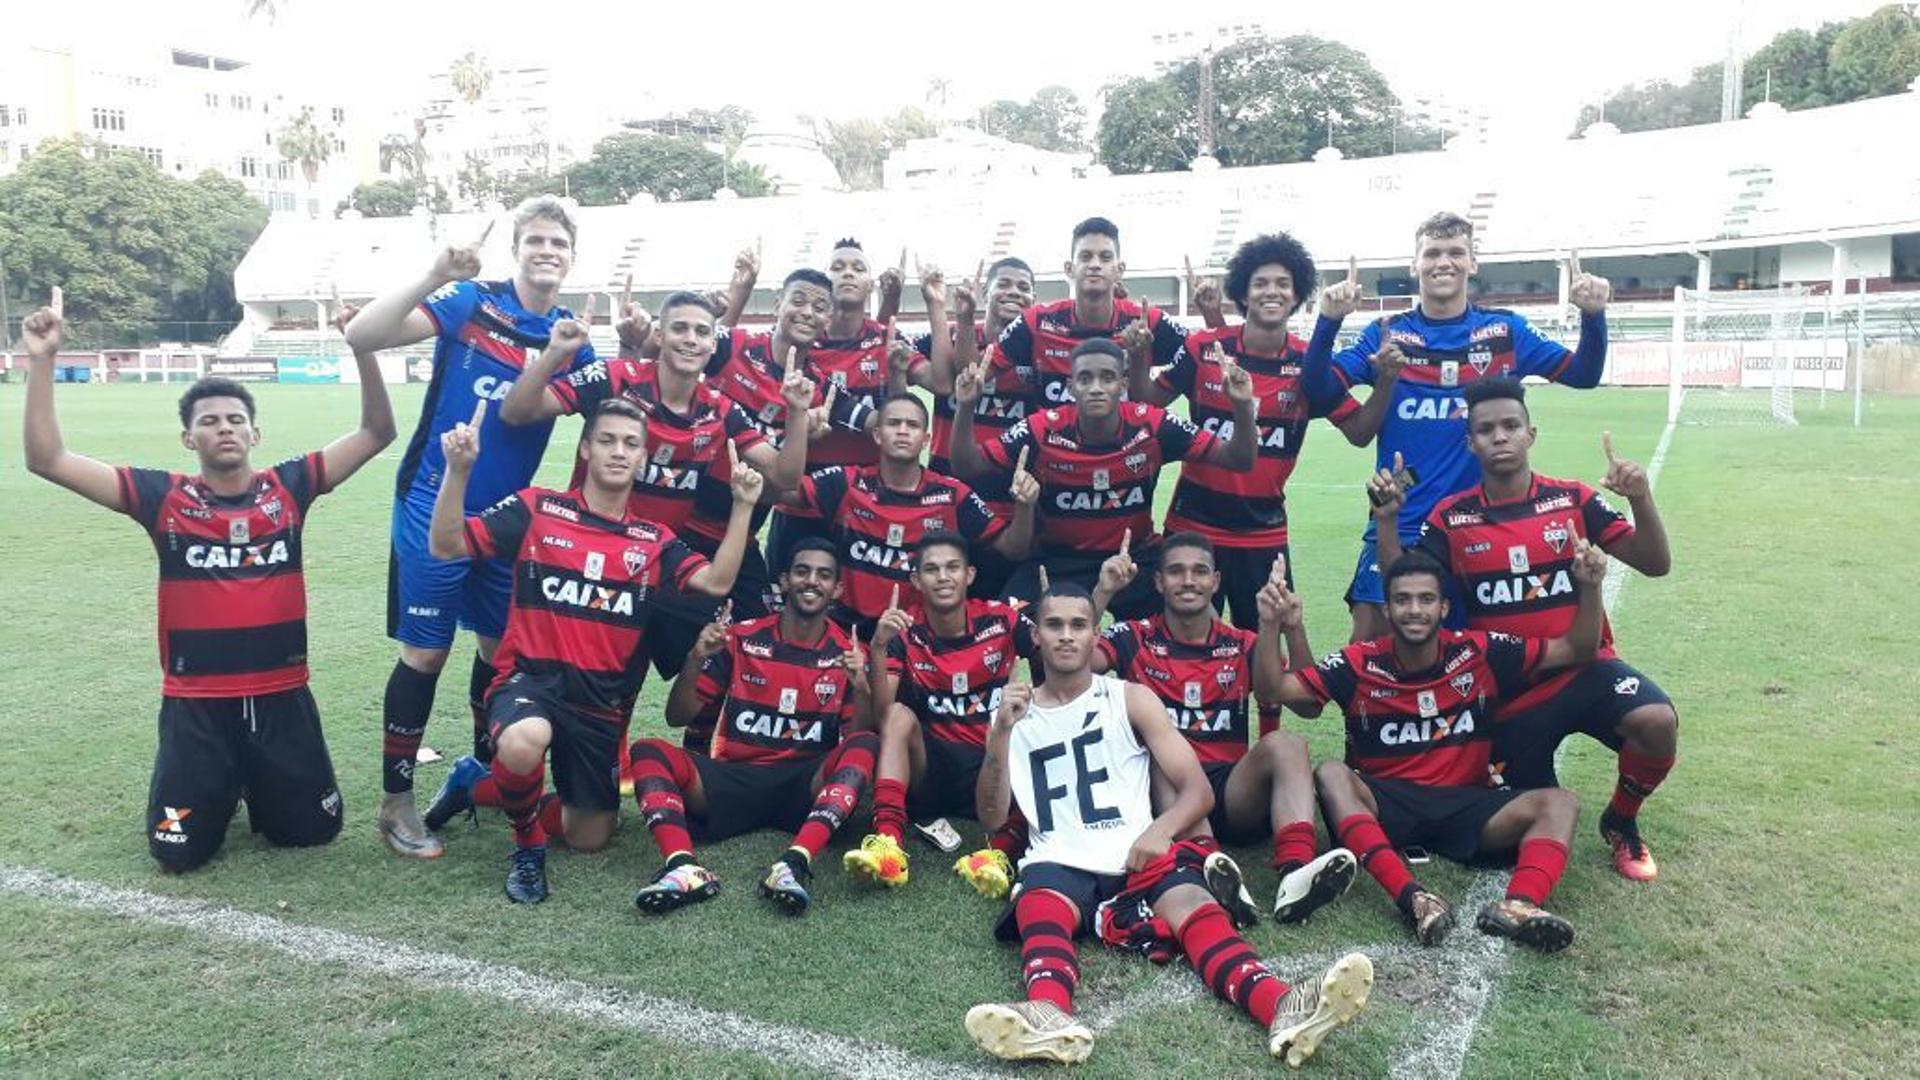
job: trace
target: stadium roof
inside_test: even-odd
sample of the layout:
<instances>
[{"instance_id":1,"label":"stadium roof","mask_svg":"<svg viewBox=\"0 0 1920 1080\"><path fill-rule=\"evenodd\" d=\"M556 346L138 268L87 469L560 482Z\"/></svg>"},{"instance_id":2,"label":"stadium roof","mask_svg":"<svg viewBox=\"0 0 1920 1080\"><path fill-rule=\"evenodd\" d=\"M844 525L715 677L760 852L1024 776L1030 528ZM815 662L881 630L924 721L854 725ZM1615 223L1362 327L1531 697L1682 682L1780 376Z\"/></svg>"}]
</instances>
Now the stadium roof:
<instances>
[{"instance_id":1,"label":"stadium roof","mask_svg":"<svg viewBox=\"0 0 1920 1080\"><path fill-rule=\"evenodd\" d=\"M1600 256L1711 250L1920 230L1920 155L1904 151L1907 135L1920 128L1920 92L1847 104L1733 122L1513 148L1488 145L1377 158L1037 183L1017 182L951 191L889 191L587 208L580 211L580 251L568 291L613 290L631 273L637 291L724 284L736 250L763 242L763 284L795 266L823 266L836 237L858 236L879 265L890 265L902 247L953 272L970 271L979 259L1015 253L1046 273L1066 256L1066 239L1075 221L1099 213L1121 226L1123 255L1133 273L1176 271L1184 259L1219 267L1237 244L1262 231L1290 229L1324 262L1338 263L1352 253L1371 266L1404 266L1415 224L1438 209L1453 209L1475 220L1484 262L1554 258L1571 247ZM424 269L438 243L479 235L484 217L468 213L437 218L438 242L425 218L271 222L236 272L237 293L247 303L325 296L333 283L346 295L374 294ZM507 228L500 228L485 253L486 276L511 273Z\"/></svg>"}]
</instances>

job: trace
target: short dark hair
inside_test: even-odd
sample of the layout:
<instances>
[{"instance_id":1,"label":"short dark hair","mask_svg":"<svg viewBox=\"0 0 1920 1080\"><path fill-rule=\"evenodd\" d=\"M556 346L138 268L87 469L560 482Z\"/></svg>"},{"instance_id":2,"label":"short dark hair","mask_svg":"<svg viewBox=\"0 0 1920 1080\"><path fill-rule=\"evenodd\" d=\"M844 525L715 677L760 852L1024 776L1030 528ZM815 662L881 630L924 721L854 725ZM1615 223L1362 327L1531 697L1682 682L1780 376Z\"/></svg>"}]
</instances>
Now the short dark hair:
<instances>
[{"instance_id":1,"label":"short dark hair","mask_svg":"<svg viewBox=\"0 0 1920 1080\"><path fill-rule=\"evenodd\" d=\"M678 290L668 294L662 303L660 309L662 316L673 307L694 306L706 311L717 320L721 314L707 295L689 290Z\"/></svg>"},{"instance_id":2,"label":"short dark hair","mask_svg":"<svg viewBox=\"0 0 1920 1080\"><path fill-rule=\"evenodd\" d=\"M952 547L958 549L967 563L971 565L971 553L968 541L961 535L950 530L941 529L926 532L913 547L916 565L928 550L937 547Z\"/></svg>"},{"instance_id":3,"label":"short dark hair","mask_svg":"<svg viewBox=\"0 0 1920 1080\"><path fill-rule=\"evenodd\" d=\"M1125 351L1113 340L1103 337L1085 339L1073 348L1069 357L1070 366L1083 356L1097 355L1110 357L1120 362L1124 373L1127 366L1127 357Z\"/></svg>"},{"instance_id":4,"label":"short dark hair","mask_svg":"<svg viewBox=\"0 0 1920 1080\"><path fill-rule=\"evenodd\" d=\"M913 405L921 414L923 421L930 423L931 414L926 404L915 394L910 391L901 390L889 393L882 401L876 413L884 413L887 406L897 402L907 402Z\"/></svg>"},{"instance_id":5,"label":"short dark hair","mask_svg":"<svg viewBox=\"0 0 1920 1080\"><path fill-rule=\"evenodd\" d=\"M199 379L184 392L178 403L179 414L183 429L191 428L194 409L199 400L216 397L232 397L242 402L250 422L256 418L256 402L248 389L243 385L231 379L218 376L208 376Z\"/></svg>"},{"instance_id":6,"label":"short dark hair","mask_svg":"<svg viewBox=\"0 0 1920 1080\"><path fill-rule=\"evenodd\" d=\"M1392 585L1397 579L1408 576L1427 575L1432 576L1444 587L1448 571L1430 555L1418 550L1406 551L1388 567L1383 580L1383 592L1390 594Z\"/></svg>"},{"instance_id":7,"label":"short dark hair","mask_svg":"<svg viewBox=\"0 0 1920 1080\"><path fill-rule=\"evenodd\" d=\"M841 563L841 553L833 543L823 537L806 537L797 542L790 551L783 572L790 571L800 554L808 552L821 552L831 557L837 570Z\"/></svg>"},{"instance_id":8,"label":"short dark hair","mask_svg":"<svg viewBox=\"0 0 1920 1080\"><path fill-rule=\"evenodd\" d=\"M1050 599L1076 599L1085 601L1093 608L1092 596L1086 588L1074 582L1051 583L1050 588L1039 596L1033 608L1033 616L1036 620Z\"/></svg>"},{"instance_id":9,"label":"short dark hair","mask_svg":"<svg viewBox=\"0 0 1920 1080\"><path fill-rule=\"evenodd\" d=\"M1276 264L1284 266L1292 279L1295 312L1314 292L1317 272L1314 261L1303 245L1285 231L1257 236L1241 245L1229 260L1223 290L1225 294L1244 314L1247 309L1247 296L1253 274L1262 266Z\"/></svg>"},{"instance_id":10,"label":"short dark hair","mask_svg":"<svg viewBox=\"0 0 1920 1080\"><path fill-rule=\"evenodd\" d=\"M1022 259L1012 256L1005 256L995 261L988 266L985 277L988 282L993 281L1003 269L1014 269L1026 273L1030 278L1034 276L1031 267Z\"/></svg>"},{"instance_id":11,"label":"short dark hair","mask_svg":"<svg viewBox=\"0 0 1920 1080\"><path fill-rule=\"evenodd\" d=\"M1073 227L1070 240L1070 250L1082 238L1089 235L1100 235L1111 239L1117 248L1120 243L1120 236L1118 227L1111 220L1098 216L1085 219Z\"/></svg>"},{"instance_id":12,"label":"short dark hair","mask_svg":"<svg viewBox=\"0 0 1920 1080\"><path fill-rule=\"evenodd\" d=\"M834 244L832 250L850 249L864 251L862 244L858 239L851 237L844 237L837 240Z\"/></svg>"},{"instance_id":13,"label":"short dark hair","mask_svg":"<svg viewBox=\"0 0 1920 1080\"><path fill-rule=\"evenodd\" d=\"M583 426L581 436L582 441L590 439L601 421L606 418L615 417L637 421L645 428L648 423L647 416L635 405L623 398L613 397L601 402L587 418Z\"/></svg>"},{"instance_id":14,"label":"short dark hair","mask_svg":"<svg viewBox=\"0 0 1920 1080\"><path fill-rule=\"evenodd\" d=\"M1425 219L1416 229L1415 238L1417 243L1421 236L1440 238L1448 238L1464 235L1467 239L1471 250L1474 233L1473 225L1470 220L1452 211L1440 211Z\"/></svg>"},{"instance_id":15,"label":"short dark hair","mask_svg":"<svg viewBox=\"0 0 1920 1080\"><path fill-rule=\"evenodd\" d=\"M1461 391L1469 414L1475 405L1494 400L1512 400L1520 404L1524 414L1531 415L1526 405L1524 384L1517 380L1506 376L1473 380Z\"/></svg>"},{"instance_id":16,"label":"short dark hair","mask_svg":"<svg viewBox=\"0 0 1920 1080\"><path fill-rule=\"evenodd\" d=\"M831 293L833 288L831 279L822 271L807 267L803 267L790 272L783 281L781 288L782 295L796 283L806 283Z\"/></svg>"},{"instance_id":17,"label":"short dark hair","mask_svg":"<svg viewBox=\"0 0 1920 1080\"><path fill-rule=\"evenodd\" d=\"M1211 540L1197 531L1185 530L1166 535L1161 544L1162 559L1165 553L1177 547L1193 548L1203 551L1212 559L1216 550Z\"/></svg>"}]
</instances>

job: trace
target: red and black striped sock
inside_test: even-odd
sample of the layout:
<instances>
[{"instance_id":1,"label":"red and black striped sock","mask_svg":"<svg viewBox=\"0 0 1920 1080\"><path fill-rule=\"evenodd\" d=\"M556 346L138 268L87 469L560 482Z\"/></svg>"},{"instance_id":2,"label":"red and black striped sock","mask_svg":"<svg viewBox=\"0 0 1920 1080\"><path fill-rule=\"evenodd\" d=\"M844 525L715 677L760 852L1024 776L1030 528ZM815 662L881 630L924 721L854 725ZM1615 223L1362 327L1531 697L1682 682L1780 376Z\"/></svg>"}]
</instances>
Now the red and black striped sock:
<instances>
[{"instance_id":1,"label":"red and black striped sock","mask_svg":"<svg viewBox=\"0 0 1920 1080\"><path fill-rule=\"evenodd\" d=\"M1284 873L1312 861L1318 854L1314 827L1312 821L1297 821L1286 824L1276 831L1274 838L1272 866Z\"/></svg>"},{"instance_id":2,"label":"red and black striped sock","mask_svg":"<svg viewBox=\"0 0 1920 1080\"><path fill-rule=\"evenodd\" d=\"M563 806L557 793L549 791L543 794L538 801L536 809L536 818L544 832L550 837L565 835Z\"/></svg>"},{"instance_id":3,"label":"red and black striped sock","mask_svg":"<svg viewBox=\"0 0 1920 1080\"><path fill-rule=\"evenodd\" d=\"M544 785L544 757L538 760L528 773L514 773L497 755L491 766L491 775L497 790L500 805L514 831L516 847L524 848L542 846L546 841L546 834L539 819L539 804Z\"/></svg>"},{"instance_id":4,"label":"red and black striped sock","mask_svg":"<svg viewBox=\"0 0 1920 1080\"><path fill-rule=\"evenodd\" d=\"M1208 902L1196 909L1178 929L1176 935L1197 974L1216 996L1244 1010L1264 1027L1271 1024L1279 1003L1289 986L1273 974L1247 942L1234 931L1230 917L1217 903Z\"/></svg>"},{"instance_id":5,"label":"red and black striped sock","mask_svg":"<svg viewBox=\"0 0 1920 1080\"><path fill-rule=\"evenodd\" d=\"M391 794L413 791L416 759L432 709L439 674L417 671L403 662L396 662L385 688L383 703L382 791Z\"/></svg>"},{"instance_id":6,"label":"red and black striped sock","mask_svg":"<svg viewBox=\"0 0 1920 1080\"><path fill-rule=\"evenodd\" d=\"M1028 826L1017 806L1012 806L1006 819L1001 826L990 833L987 839L989 847L1002 853L1011 861L1017 861L1028 845Z\"/></svg>"},{"instance_id":7,"label":"red and black striped sock","mask_svg":"<svg viewBox=\"0 0 1920 1080\"><path fill-rule=\"evenodd\" d=\"M1674 756L1656 757L1642 754L1629 747L1623 747L1618 754L1618 777L1616 787L1609 804L1609 813L1628 818L1636 817L1644 800L1656 790L1677 762Z\"/></svg>"},{"instance_id":8,"label":"red and black striped sock","mask_svg":"<svg viewBox=\"0 0 1920 1080\"><path fill-rule=\"evenodd\" d=\"M473 756L483 763L491 763L493 751L492 739L485 706L486 693L498 674L492 663L476 651L470 668L469 687L469 703L472 717L473 735Z\"/></svg>"},{"instance_id":9,"label":"red and black striped sock","mask_svg":"<svg viewBox=\"0 0 1920 1080\"><path fill-rule=\"evenodd\" d=\"M632 744L630 757L636 800L645 822L662 856L670 860L678 854L691 852L693 848L685 812L684 792L694 784L697 775L694 763L685 751L661 740L647 739Z\"/></svg>"},{"instance_id":10,"label":"red and black striped sock","mask_svg":"<svg viewBox=\"0 0 1920 1080\"><path fill-rule=\"evenodd\" d=\"M1028 1000L1050 1002L1065 1012L1072 1013L1074 993L1079 979L1079 967L1073 939L1077 917L1072 905L1058 893L1045 889L1027 889L1020 894L1015 904L1015 916L1021 939L1021 959Z\"/></svg>"},{"instance_id":11,"label":"red and black striped sock","mask_svg":"<svg viewBox=\"0 0 1920 1080\"><path fill-rule=\"evenodd\" d=\"M1507 898L1525 900L1538 906L1543 904L1564 872L1569 853L1566 845L1554 838L1534 837L1523 841L1519 848L1517 862L1506 893Z\"/></svg>"},{"instance_id":12,"label":"red and black striped sock","mask_svg":"<svg viewBox=\"0 0 1920 1080\"><path fill-rule=\"evenodd\" d=\"M823 766L825 778L806 821L795 835L792 846L801 850L810 858L816 856L851 814L864 788L871 778L879 748L878 734L867 730L846 738L828 757Z\"/></svg>"},{"instance_id":13,"label":"red and black striped sock","mask_svg":"<svg viewBox=\"0 0 1920 1080\"><path fill-rule=\"evenodd\" d=\"M1342 845L1352 851L1361 864L1397 903L1416 882L1405 864L1389 842L1378 821L1371 814L1357 813L1339 822L1335 831Z\"/></svg>"},{"instance_id":14,"label":"red and black striped sock","mask_svg":"<svg viewBox=\"0 0 1920 1080\"><path fill-rule=\"evenodd\" d=\"M875 832L890 837L898 843L904 843L905 831L908 821L906 802L906 785L902 780L888 777L876 780L874 786L874 802L873 821Z\"/></svg>"}]
</instances>

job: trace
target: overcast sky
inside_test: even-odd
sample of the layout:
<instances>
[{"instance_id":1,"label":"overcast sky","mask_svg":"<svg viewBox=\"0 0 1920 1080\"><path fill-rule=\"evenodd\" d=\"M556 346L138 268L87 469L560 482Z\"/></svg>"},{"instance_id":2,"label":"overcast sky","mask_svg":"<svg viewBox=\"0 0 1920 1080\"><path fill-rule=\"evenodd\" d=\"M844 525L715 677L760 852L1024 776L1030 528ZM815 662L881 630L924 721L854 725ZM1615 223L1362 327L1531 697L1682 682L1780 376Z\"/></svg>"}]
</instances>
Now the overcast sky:
<instances>
[{"instance_id":1,"label":"overcast sky","mask_svg":"<svg viewBox=\"0 0 1920 1080\"><path fill-rule=\"evenodd\" d=\"M241 56L357 101L414 98L418 76L473 48L499 64L540 64L566 71L569 89L600 101L609 115L634 116L697 105L740 104L760 114L875 115L924 101L929 80L947 79L955 106L975 105L1059 82L1085 93L1146 67L1151 33L1265 19L1274 34L1305 32L1342 41L1366 52L1402 96L1438 94L1486 110L1503 133L1565 136L1581 104L1622 83L1657 77L1677 78L1722 56L1736 17L1748 51L1784 29L1858 15L1879 6L1872 0L1627 0L1572 5L1496 0L1447 4L1409 0L1289 5L1312 20L1287 24L1265 14L1286 9L1270 1L1211 0L1203 22L1177 22L1185 4L1108 4L1106 12L1088 3L764 3L759 0L693 4L598 0L540 3L470 0L464 3L409 3L396 0L282 0L277 21L245 20L245 0L68 0L9 12L8 35L23 44L69 44L110 32L120 41L150 41ZM965 22L935 21L927 13L967 12Z\"/></svg>"}]
</instances>

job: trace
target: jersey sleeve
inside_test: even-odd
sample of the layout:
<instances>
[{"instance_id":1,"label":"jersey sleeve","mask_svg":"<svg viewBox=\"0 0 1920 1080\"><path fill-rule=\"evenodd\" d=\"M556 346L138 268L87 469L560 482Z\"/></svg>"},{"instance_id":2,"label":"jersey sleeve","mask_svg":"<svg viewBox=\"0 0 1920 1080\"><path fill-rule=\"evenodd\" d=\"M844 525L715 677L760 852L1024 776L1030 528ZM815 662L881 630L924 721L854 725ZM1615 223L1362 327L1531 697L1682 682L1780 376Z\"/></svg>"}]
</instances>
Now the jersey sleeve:
<instances>
[{"instance_id":1,"label":"jersey sleeve","mask_svg":"<svg viewBox=\"0 0 1920 1080\"><path fill-rule=\"evenodd\" d=\"M1202 431L1188 419L1171 413L1163 413L1157 418L1155 436L1161 448L1164 458L1169 461L1184 460L1198 460L1204 458L1219 440L1214 434Z\"/></svg>"},{"instance_id":2,"label":"jersey sleeve","mask_svg":"<svg viewBox=\"0 0 1920 1080\"><path fill-rule=\"evenodd\" d=\"M564 374L549 385L550 389L560 401L565 413L591 415L606 400L616 392L612 386L613 374L612 368L615 363L627 364L632 361L598 360L592 363Z\"/></svg>"},{"instance_id":3,"label":"jersey sleeve","mask_svg":"<svg viewBox=\"0 0 1920 1080\"><path fill-rule=\"evenodd\" d=\"M840 507L848 491L847 474L842 466L831 466L808 474L802 478L797 495L803 509L812 511L830 524L837 519Z\"/></svg>"},{"instance_id":4,"label":"jersey sleeve","mask_svg":"<svg viewBox=\"0 0 1920 1080\"><path fill-rule=\"evenodd\" d=\"M1541 638L1525 638L1500 632L1487 632L1485 636L1485 651L1487 662L1502 696L1507 696L1524 687L1545 653L1547 641Z\"/></svg>"},{"instance_id":5,"label":"jersey sleeve","mask_svg":"<svg viewBox=\"0 0 1920 1080\"><path fill-rule=\"evenodd\" d=\"M1153 360L1156 365L1164 366L1172 364L1186 344L1187 334L1161 311L1158 321L1151 326L1153 343Z\"/></svg>"},{"instance_id":6,"label":"jersey sleeve","mask_svg":"<svg viewBox=\"0 0 1920 1080\"><path fill-rule=\"evenodd\" d=\"M445 336L455 333L469 321L479 306L481 295L479 287L474 281L465 280L448 283L428 296L419 307L433 321L437 335Z\"/></svg>"},{"instance_id":7,"label":"jersey sleeve","mask_svg":"<svg viewBox=\"0 0 1920 1080\"><path fill-rule=\"evenodd\" d=\"M1300 682L1315 699L1322 703L1333 702L1345 710L1353 699L1358 681L1353 669L1353 662L1345 649L1329 654L1313 666L1294 673Z\"/></svg>"},{"instance_id":8,"label":"jersey sleeve","mask_svg":"<svg viewBox=\"0 0 1920 1080\"><path fill-rule=\"evenodd\" d=\"M318 497L329 490L326 481L323 455L319 452L311 452L299 457L289 459L274 466L273 471L279 481L292 495L297 506L304 513Z\"/></svg>"},{"instance_id":9,"label":"jersey sleeve","mask_svg":"<svg viewBox=\"0 0 1920 1080\"><path fill-rule=\"evenodd\" d=\"M1027 449L1029 455L1028 466L1030 470L1036 467L1037 442L1032 430L1032 417L1027 417L1001 433L996 439L980 444L979 453L994 469L1008 470L1017 459L1022 448Z\"/></svg>"},{"instance_id":10,"label":"jersey sleeve","mask_svg":"<svg viewBox=\"0 0 1920 1080\"><path fill-rule=\"evenodd\" d=\"M722 327L717 330L715 336L715 350L705 366L705 374L710 377L718 377L732 355L736 334L741 333L735 328Z\"/></svg>"},{"instance_id":11,"label":"jersey sleeve","mask_svg":"<svg viewBox=\"0 0 1920 1080\"><path fill-rule=\"evenodd\" d=\"M1633 524L1594 490L1581 485L1581 510L1584 533L1595 543L1604 549L1631 539L1635 532Z\"/></svg>"},{"instance_id":12,"label":"jersey sleeve","mask_svg":"<svg viewBox=\"0 0 1920 1080\"><path fill-rule=\"evenodd\" d=\"M1517 315L1507 315L1514 346L1515 377L1536 376L1548 379L1556 378L1572 357L1572 352L1562 345L1542 335L1525 319Z\"/></svg>"},{"instance_id":13,"label":"jersey sleeve","mask_svg":"<svg viewBox=\"0 0 1920 1080\"><path fill-rule=\"evenodd\" d=\"M513 559L518 553L532 520L532 501L529 489L512 494L481 513L467 519L463 528L469 551L474 558Z\"/></svg>"},{"instance_id":14,"label":"jersey sleeve","mask_svg":"<svg viewBox=\"0 0 1920 1080\"><path fill-rule=\"evenodd\" d=\"M1381 323L1374 321L1364 328L1354 344L1334 354L1331 366L1333 375L1345 389L1362 384L1371 386L1376 378L1371 358L1379 350L1381 338Z\"/></svg>"},{"instance_id":15,"label":"jersey sleeve","mask_svg":"<svg viewBox=\"0 0 1920 1080\"><path fill-rule=\"evenodd\" d=\"M1016 613L1013 631L1014 647L1016 654L1022 658L1031 658L1038 652L1036 627L1025 611L1020 611Z\"/></svg>"},{"instance_id":16,"label":"jersey sleeve","mask_svg":"<svg viewBox=\"0 0 1920 1080\"><path fill-rule=\"evenodd\" d=\"M1196 383L1197 361L1191 350L1184 344L1177 350L1170 364L1157 370L1153 380L1156 387L1171 397L1192 394Z\"/></svg>"},{"instance_id":17,"label":"jersey sleeve","mask_svg":"<svg viewBox=\"0 0 1920 1080\"><path fill-rule=\"evenodd\" d=\"M731 683L734 666L733 652L738 646L739 636L730 631L725 647L708 656L703 662L695 682L696 696L704 703L717 702L724 698Z\"/></svg>"},{"instance_id":18,"label":"jersey sleeve","mask_svg":"<svg viewBox=\"0 0 1920 1080\"><path fill-rule=\"evenodd\" d=\"M1033 337L1024 314L1020 319L1013 321L1004 328L994 349L995 356L992 365L995 371L1003 367L1009 370L1032 365Z\"/></svg>"},{"instance_id":19,"label":"jersey sleeve","mask_svg":"<svg viewBox=\"0 0 1920 1080\"><path fill-rule=\"evenodd\" d=\"M659 557L660 577L676 591L685 591L689 580L696 573L711 564L706 557L669 532L669 538L660 551Z\"/></svg>"},{"instance_id":20,"label":"jersey sleeve","mask_svg":"<svg viewBox=\"0 0 1920 1080\"><path fill-rule=\"evenodd\" d=\"M117 469L122 512L150 531L156 522L160 507L176 481L175 474L162 470L129 466Z\"/></svg>"},{"instance_id":21,"label":"jersey sleeve","mask_svg":"<svg viewBox=\"0 0 1920 1080\"><path fill-rule=\"evenodd\" d=\"M978 494L966 485L956 483L956 519L959 533L972 542L992 542L1009 526L1009 519L996 516Z\"/></svg>"},{"instance_id":22,"label":"jersey sleeve","mask_svg":"<svg viewBox=\"0 0 1920 1080\"><path fill-rule=\"evenodd\" d=\"M1109 671L1124 677L1138 651L1138 638L1134 622L1129 620L1113 623L1095 640L1095 648L1107 661Z\"/></svg>"},{"instance_id":23,"label":"jersey sleeve","mask_svg":"<svg viewBox=\"0 0 1920 1080\"><path fill-rule=\"evenodd\" d=\"M1308 391L1307 396L1308 411L1311 418L1325 418L1337 425L1342 424L1359 412L1362 407L1360 401L1349 392L1344 392L1337 395L1315 395Z\"/></svg>"},{"instance_id":24,"label":"jersey sleeve","mask_svg":"<svg viewBox=\"0 0 1920 1080\"><path fill-rule=\"evenodd\" d=\"M1443 511L1437 507L1423 523L1420 535L1413 548L1429 555L1450 572L1453 572L1450 537L1443 523Z\"/></svg>"},{"instance_id":25,"label":"jersey sleeve","mask_svg":"<svg viewBox=\"0 0 1920 1080\"><path fill-rule=\"evenodd\" d=\"M754 425L746 412L739 404L728 399L723 399L726 403L723 421L726 437L736 445L742 455L758 446L769 443L767 437ZM716 456L716 465L720 465L720 458Z\"/></svg>"},{"instance_id":26,"label":"jersey sleeve","mask_svg":"<svg viewBox=\"0 0 1920 1080\"><path fill-rule=\"evenodd\" d=\"M885 652L885 672L907 683L908 666L906 640L904 635L894 637L888 642Z\"/></svg>"}]
</instances>

